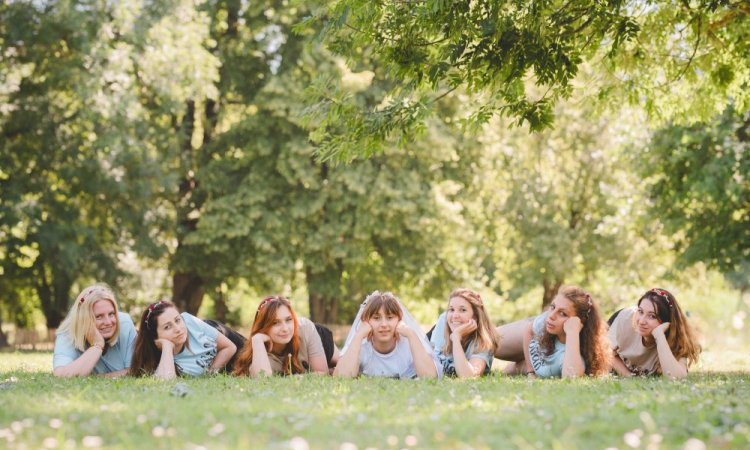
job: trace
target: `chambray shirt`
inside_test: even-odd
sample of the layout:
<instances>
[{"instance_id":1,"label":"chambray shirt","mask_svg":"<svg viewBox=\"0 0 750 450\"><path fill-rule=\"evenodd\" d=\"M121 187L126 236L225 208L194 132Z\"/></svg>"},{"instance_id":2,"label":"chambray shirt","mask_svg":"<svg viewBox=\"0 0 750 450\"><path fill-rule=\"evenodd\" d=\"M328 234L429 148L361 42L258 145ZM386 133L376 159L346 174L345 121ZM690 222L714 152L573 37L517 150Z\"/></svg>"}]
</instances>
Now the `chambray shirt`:
<instances>
[{"instance_id":1,"label":"chambray shirt","mask_svg":"<svg viewBox=\"0 0 750 450\"><path fill-rule=\"evenodd\" d=\"M107 349L93 368L92 373L97 374L104 374L130 368L136 337L136 330L133 322L131 318L128 314L122 312L118 312L119 328L119 334L117 342L114 346ZM80 357L84 353L75 348L73 340L69 333L61 333L56 336L53 358L53 368L64 367L71 363Z\"/></svg>"}]
</instances>

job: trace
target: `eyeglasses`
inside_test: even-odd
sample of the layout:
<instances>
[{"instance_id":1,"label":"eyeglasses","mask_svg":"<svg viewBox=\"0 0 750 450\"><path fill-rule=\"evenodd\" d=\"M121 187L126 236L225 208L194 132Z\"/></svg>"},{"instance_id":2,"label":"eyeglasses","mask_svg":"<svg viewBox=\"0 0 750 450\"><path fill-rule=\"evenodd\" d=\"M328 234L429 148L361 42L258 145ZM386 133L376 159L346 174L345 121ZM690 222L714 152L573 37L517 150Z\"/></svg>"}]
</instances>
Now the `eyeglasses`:
<instances>
[{"instance_id":1,"label":"eyeglasses","mask_svg":"<svg viewBox=\"0 0 750 450\"><path fill-rule=\"evenodd\" d=\"M649 291L649 293L653 293L660 297L662 297L670 308L674 307L673 306L673 303L669 296L667 291L661 289L655 288L654 288Z\"/></svg>"}]
</instances>

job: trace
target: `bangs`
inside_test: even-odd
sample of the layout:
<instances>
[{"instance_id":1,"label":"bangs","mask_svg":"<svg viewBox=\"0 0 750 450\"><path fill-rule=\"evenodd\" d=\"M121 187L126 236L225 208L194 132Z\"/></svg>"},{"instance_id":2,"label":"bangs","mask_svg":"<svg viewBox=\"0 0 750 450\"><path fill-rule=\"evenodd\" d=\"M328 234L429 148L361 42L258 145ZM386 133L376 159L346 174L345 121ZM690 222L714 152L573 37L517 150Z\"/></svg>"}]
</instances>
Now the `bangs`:
<instances>
[{"instance_id":1,"label":"bangs","mask_svg":"<svg viewBox=\"0 0 750 450\"><path fill-rule=\"evenodd\" d=\"M403 313L397 299L392 294L384 293L370 298L362 314L362 320L367 321L382 309L386 315L394 315L401 319L403 318Z\"/></svg>"}]
</instances>

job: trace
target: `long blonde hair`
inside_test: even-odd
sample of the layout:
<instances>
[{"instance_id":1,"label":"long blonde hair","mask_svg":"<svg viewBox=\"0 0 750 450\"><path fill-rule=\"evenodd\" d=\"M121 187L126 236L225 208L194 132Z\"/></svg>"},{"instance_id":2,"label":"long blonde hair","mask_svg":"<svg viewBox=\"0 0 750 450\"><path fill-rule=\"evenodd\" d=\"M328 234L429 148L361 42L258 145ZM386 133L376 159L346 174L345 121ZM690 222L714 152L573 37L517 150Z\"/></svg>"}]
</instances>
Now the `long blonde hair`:
<instances>
[{"instance_id":1,"label":"long blonde hair","mask_svg":"<svg viewBox=\"0 0 750 450\"><path fill-rule=\"evenodd\" d=\"M492 324L484 307L480 294L472 290L464 288L458 288L451 293L448 299L449 303L451 299L458 297L468 302L471 306L477 325L477 329L469 335L463 337L461 343L465 350L471 341L474 341L474 351L479 352L487 352L494 353L495 349L500 345L500 338L495 328ZM445 346L443 350L444 355L452 355L452 342L446 316L445 337Z\"/></svg>"},{"instance_id":2,"label":"long blonde hair","mask_svg":"<svg viewBox=\"0 0 750 450\"><path fill-rule=\"evenodd\" d=\"M69 334L75 348L80 351L85 351L90 343L86 343L86 336L96 325L93 310L93 305L99 301L109 301L113 306L117 320L116 321L115 330L112 336L105 341L109 348L113 346L117 343L120 329L119 312L115 296L111 288L107 285L103 283L97 283L83 289L79 295L77 296L66 317L57 330L58 334L65 333Z\"/></svg>"}]
</instances>

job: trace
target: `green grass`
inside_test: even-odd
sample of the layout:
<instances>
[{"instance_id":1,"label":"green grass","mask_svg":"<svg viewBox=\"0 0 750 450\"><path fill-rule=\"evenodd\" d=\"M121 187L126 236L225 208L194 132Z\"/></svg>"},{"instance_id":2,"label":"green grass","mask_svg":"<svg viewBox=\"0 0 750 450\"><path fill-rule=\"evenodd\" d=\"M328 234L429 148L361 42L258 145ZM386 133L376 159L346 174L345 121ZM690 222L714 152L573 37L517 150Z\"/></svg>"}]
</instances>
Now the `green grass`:
<instances>
[{"instance_id":1,"label":"green grass","mask_svg":"<svg viewBox=\"0 0 750 450\"><path fill-rule=\"evenodd\" d=\"M339 448L350 442L358 448L644 448L702 448L750 448L750 376L747 371L747 355L737 354L728 358L732 363L724 367L738 372L709 372L705 367L693 372L687 380L675 382L658 379L620 380L616 379L538 380L504 377L496 373L482 380L401 381L382 379L341 380L315 376L257 379L240 379L229 376L163 382L152 379L57 379L50 375L51 357L50 353L1 353L0 358L0 448L89 447L124 448L305 448ZM176 395L182 388L188 392L185 396Z\"/></svg>"}]
</instances>

